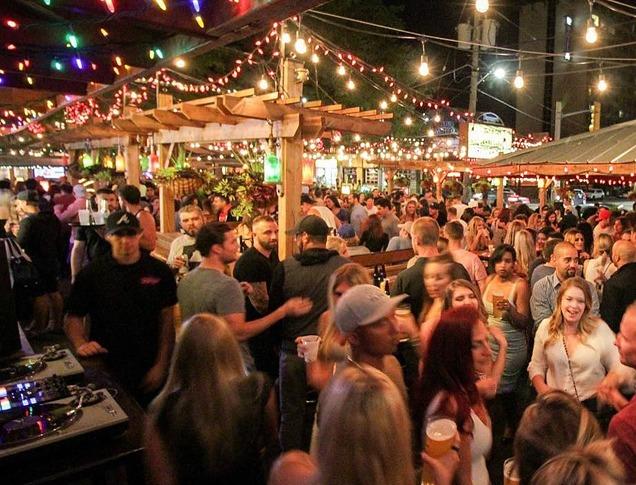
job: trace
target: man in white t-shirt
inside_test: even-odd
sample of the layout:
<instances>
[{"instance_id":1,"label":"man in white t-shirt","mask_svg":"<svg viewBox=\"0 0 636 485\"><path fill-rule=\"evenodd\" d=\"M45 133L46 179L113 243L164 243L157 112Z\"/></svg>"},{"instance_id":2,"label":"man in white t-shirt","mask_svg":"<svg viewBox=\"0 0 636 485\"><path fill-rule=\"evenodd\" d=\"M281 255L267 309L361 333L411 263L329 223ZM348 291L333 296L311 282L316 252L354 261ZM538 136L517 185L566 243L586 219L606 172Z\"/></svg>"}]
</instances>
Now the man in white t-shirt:
<instances>
[{"instance_id":1,"label":"man in white t-shirt","mask_svg":"<svg viewBox=\"0 0 636 485\"><path fill-rule=\"evenodd\" d=\"M340 221L336 218L331 210L324 206L316 205L316 201L307 194L301 194L301 209L303 216L311 215L315 215L323 219L331 231L338 229L340 225Z\"/></svg>"}]
</instances>

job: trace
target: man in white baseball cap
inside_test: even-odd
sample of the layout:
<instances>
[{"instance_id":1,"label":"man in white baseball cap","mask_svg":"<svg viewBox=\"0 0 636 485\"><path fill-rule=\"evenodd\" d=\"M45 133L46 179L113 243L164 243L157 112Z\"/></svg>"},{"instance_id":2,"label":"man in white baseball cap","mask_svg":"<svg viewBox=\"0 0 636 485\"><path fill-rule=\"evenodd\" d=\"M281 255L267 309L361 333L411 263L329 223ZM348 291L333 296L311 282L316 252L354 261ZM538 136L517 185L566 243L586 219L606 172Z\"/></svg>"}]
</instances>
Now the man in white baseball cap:
<instances>
[{"instance_id":1,"label":"man in white baseball cap","mask_svg":"<svg viewBox=\"0 0 636 485\"><path fill-rule=\"evenodd\" d=\"M388 375L406 397L406 388L401 366L396 358L392 355L397 349L399 341L399 330L398 323L395 317L395 309L408 295L401 295L391 298L378 288L372 285L366 284L353 286L340 299L335 308L334 320L337 327L346 337L351 347L352 354L348 361L354 364L365 364L375 367Z\"/></svg>"}]
</instances>

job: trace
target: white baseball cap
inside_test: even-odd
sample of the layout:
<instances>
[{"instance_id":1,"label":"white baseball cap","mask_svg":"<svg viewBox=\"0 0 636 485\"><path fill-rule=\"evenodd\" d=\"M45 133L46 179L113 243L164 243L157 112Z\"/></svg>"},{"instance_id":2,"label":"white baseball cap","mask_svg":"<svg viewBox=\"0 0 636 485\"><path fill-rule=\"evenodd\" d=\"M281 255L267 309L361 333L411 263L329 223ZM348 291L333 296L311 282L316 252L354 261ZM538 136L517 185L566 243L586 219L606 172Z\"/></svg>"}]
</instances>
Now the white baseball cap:
<instances>
[{"instance_id":1,"label":"white baseball cap","mask_svg":"<svg viewBox=\"0 0 636 485\"><path fill-rule=\"evenodd\" d=\"M378 321L395 311L395 309L408 295L405 294L390 298L382 290L375 286L368 284L357 285L345 292L336 305L334 313L334 320L336 325L340 331L346 334L354 332L359 327L368 325Z\"/></svg>"}]
</instances>

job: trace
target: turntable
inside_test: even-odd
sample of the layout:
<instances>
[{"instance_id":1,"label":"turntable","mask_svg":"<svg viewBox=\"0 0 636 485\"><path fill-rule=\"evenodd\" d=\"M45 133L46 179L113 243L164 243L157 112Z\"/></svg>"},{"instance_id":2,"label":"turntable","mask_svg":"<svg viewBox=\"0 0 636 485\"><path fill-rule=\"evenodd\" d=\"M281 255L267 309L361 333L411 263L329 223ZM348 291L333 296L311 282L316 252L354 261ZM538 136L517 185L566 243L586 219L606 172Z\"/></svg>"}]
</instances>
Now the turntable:
<instances>
[{"instance_id":1,"label":"turntable","mask_svg":"<svg viewBox=\"0 0 636 485\"><path fill-rule=\"evenodd\" d=\"M28 377L35 379L39 379L54 376L60 376L65 378L69 382L80 378L84 374L84 369L71 352L67 349L63 349L56 345L44 348L44 353L29 356L8 362L0 363L0 383L15 382Z\"/></svg>"},{"instance_id":2,"label":"turntable","mask_svg":"<svg viewBox=\"0 0 636 485\"><path fill-rule=\"evenodd\" d=\"M11 407L0 413L0 459L46 446L62 441L104 431L117 433L127 427L128 417L114 399L109 391L105 389L94 390L89 388L75 388L69 386L75 394L61 399L24 406Z\"/></svg>"}]
</instances>

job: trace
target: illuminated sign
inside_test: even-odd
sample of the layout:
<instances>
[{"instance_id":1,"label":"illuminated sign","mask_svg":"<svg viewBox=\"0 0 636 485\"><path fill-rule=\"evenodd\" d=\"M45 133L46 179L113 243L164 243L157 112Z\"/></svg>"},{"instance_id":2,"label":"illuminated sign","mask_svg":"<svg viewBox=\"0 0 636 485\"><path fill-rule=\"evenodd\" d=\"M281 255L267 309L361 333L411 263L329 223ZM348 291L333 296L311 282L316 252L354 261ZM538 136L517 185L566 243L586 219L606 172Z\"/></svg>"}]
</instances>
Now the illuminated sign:
<instances>
[{"instance_id":1,"label":"illuminated sign","mask_svg":"<svg viewBox=\"0 0 636 485\"><path fill-rule=\"evenodd\" d=\"M36 167L32 170L34 170L34 177L42 177L48 179L58 179L65 176L65 167Z\"/></svg>"},{"instance_id":2,"label":"illuminated sign","mask_svg":"<svg viewBox=\"0 0 636 485\"><path fill-rule=\"evenodd\" d=\"M466 123L461 126L460 135L462 145L467 146L467 158L474 159L491 159L506 153L512 152L513 129L492 125L473 123Z\"/></svg>"}]
</instances>

